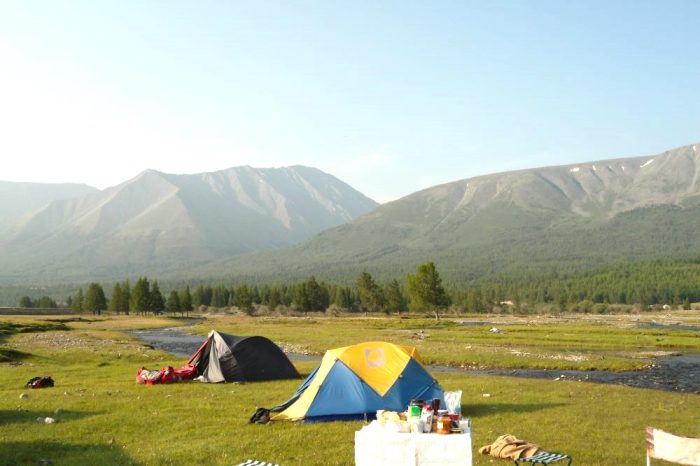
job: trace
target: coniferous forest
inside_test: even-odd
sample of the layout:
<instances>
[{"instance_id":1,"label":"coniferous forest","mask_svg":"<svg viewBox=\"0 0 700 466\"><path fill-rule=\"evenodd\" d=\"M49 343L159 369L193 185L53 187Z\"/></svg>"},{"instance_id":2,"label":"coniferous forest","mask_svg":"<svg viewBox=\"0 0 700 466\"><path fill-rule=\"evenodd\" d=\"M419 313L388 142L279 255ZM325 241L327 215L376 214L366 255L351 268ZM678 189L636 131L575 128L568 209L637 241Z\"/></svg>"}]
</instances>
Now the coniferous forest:
<instances>
[{"instance_id":1,"label":"coniferous forest","mask_svg":"<svg viewBox=\"0 0 700 466\"><path fill-rule=\"evenodd\" d=\"M66 295L49 296L44 293L34 297L40 290L3 289L0 297L10 305L22 308L48 308L61 307L80 311L98 313L105 311L117 313L186 313L199 308L235 308L250 314L260 311L291 310L302 312L367 312L400 313L437 308L453 312L533 312L537 311L604 312L636 309L641 310L664 306L690 308L691 303L700 302L700 261L659 260L610 266L596 270L570 273L494 275L470 281L443 281L439 275L439 268L431 263L420 265L415 274L408 274L403 280L393 279L384 281L366 271L359 274L353 282L333 282L314 275L303 281L270 283L247 282L227 283L222 282L168 283L145 277L108 284L92 283L77 287ZM425 285L417 286L415 282L427 264L432 265L432 275L424 278ZM441 296L424 299L416 289L443 290Z\"/></svg>"}]
</instances>

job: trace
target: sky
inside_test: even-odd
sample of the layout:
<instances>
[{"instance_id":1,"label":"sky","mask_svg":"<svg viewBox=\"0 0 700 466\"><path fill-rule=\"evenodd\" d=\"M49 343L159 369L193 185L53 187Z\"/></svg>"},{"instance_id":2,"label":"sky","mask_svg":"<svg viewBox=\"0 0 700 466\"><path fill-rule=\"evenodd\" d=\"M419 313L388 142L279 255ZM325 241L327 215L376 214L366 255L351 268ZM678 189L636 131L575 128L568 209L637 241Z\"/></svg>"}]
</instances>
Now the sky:
<instances>
[{"instance_id":1,"label":"sky","mask_svg":"<svg viewBox=\"0 0 700 466\"><path fill-rule=\"evenodd\" d=\"M652 154L700 141L700 1L533 0L529 1L241 1L0 1L0 181L85 183L101 189L126 181L148 168L170 173L200 173L244 165L259 167L310 165L333 175L381 203L438 184L501 171Z\"/></svg>"}]
</instances>

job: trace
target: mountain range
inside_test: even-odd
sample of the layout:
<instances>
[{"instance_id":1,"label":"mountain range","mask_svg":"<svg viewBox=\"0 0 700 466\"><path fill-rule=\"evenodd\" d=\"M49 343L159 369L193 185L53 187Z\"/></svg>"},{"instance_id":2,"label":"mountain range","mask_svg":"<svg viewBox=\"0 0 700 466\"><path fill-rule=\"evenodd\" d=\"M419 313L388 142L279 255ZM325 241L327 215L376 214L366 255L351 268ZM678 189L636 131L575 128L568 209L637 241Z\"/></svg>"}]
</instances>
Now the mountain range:
<instances>
[{"instance_id":1,"label":"mountain range","mask_svg":"<svg viewBox=\"0 0 700 466\"><path fill-rule=\"evenodd\" d=\"M581 270L612 263L662 258L697 258L700 250L700 145L687 145L660 154L506 172L465 179L425 189L381 206L332 176L310 167L259 169L244 167L195 175L172 175L149 170L129 181L103 191L72 185L72 189L84 189L68 199L65 194L37 208L38 203L14 207L13 216L0 222L0 253L4 260L0 282L122 279L147 274L169 279L302 279L314 274L325 279L350 280L362 270L383 277L403 277L424 261L434 261L447 281L472 280L496 275L557 273ZM0 184L0 212L8 211L8 187Z\"/></svg>"},{"instance_id":2,"label":"mountain range","mask_svg":"<svg viewBox=\"0 0 700 466\"><path fill-rule=\"evenodd\" d=\"M696 144L674 149L661 154L515 171L465 179L429 188L383 205L350 223L322 232L304 244L271 254L238 257L209 265L213 269L258 277L291 271L297 277L324 271L324 276L348 279L364 269L383 277L404 277L424 261L434 261L447 280L461 282L497 275L557 273L589 269L612 263L665 258L687 259L700 257L700 146Z\"/></svg>"},{"instance_id":3,"label":"mountain range","mask_svg":"<svg viewBox=\"0 0 700 466\"><path fill-rule=\"evenodd\" d=\"M12 217L5 217L0 234L0 253L3 258L0 280L9 283L30 279L51 282L70 280L107 279L165 271L176 271L186 275L188 268L220 258L296 244L323 230L346 223L376 207L376 203L336 178L317 169L301 166L261 169L244 166L210 173L175 175L148 170L125 182L102 191L81 186L65 185L47 185L43 191L34 185L36 202L14 203L28 189L26 184L3 183L0 193L0 212L11 211Z\"/></svg>"}]
</instances>

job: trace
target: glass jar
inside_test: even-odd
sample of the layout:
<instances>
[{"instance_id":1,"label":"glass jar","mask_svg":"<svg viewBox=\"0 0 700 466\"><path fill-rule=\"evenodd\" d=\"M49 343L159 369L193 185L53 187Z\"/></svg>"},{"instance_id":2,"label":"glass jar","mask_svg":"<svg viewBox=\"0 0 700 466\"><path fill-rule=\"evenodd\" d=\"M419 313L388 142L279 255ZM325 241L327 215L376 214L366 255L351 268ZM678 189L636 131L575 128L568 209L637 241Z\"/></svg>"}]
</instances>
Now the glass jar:
<instances>
[{"instance_id":1,"label":"glass jar","mask_svg":"<svg viewBox=\"0 0 700 466\"><path fill-rule=\"evenodd\" d=\"M447 415L441 415L437 418L436 429L436 434L449 434L451 430L451 418Z\"/></svg>"}]
</instances>

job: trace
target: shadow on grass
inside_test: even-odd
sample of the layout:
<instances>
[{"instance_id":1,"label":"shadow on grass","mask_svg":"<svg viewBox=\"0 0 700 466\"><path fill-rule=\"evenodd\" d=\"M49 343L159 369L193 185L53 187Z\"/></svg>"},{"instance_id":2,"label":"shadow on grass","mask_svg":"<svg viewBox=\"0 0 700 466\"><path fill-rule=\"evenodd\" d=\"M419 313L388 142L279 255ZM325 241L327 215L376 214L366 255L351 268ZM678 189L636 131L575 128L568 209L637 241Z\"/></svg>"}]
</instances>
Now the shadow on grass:
<instances>
[{"instance_id":1,"label":"shadow on grass","mask_svg":"<svg viewBox=\"0 0 700 466\"><path fill-rule=\"evenodd\" d=\"M17 362L30 356L31 354L7 348L0 347L0 363L10 363Z\"/></svg>"},{"instance_id":2,"label":"shadow on grass","mask_svg":"<svg viewBox=\"0 0 700 466\"><path fill-rule=\"evenodd\" d=\"M19 333L26 333L50 331L63 330L69 330L68 327L61 323L33 323L21 324L6 322L0 323L0 344L4 342L13 335ZM31 354L2 347L0 347L0 362L17 362L30 356Z\"/></svg>"},{"instance_id":3,"label":"shadow on grass","mask_svg":"<svg viewBox=\"0 0 700 466\"><path fill-rule=\"evenodd\" d=\"M469 418L475 418L492 415L496 412L499 413L509 412L514 413L529 413L564 406L566 405L563 403L538 403L534 404L497 404L475 405L462 405L462 413Z\"/></svg>"},{"instance_id":4,"label":"shadow on grass","mask_svg":"<svg viewBox=\"0 0 700 466\"><path fill-rule=\"evenodd\" d=\"M35 442L16 442L0 443L0 464L23 466L52 465L133 465L139 465L127 455L118 446L103 444L70 444L54 442L37 441Z\"/></svg>"},{"instance_id":5,"label":"shadow on grass","mask_svg":"<svg viewBox=\"0 0 700 466\"><path fill-rule=\"evenodd\" d=\"M62 323L50 323L46 322L42 323L20 323L2 322L0 325L0 342L4 341L11 336L18 333L30 333L50 331L57 331L62 330L65 331L71 329Z\"/></svg>"},{"instance_id":6,"label":"shadow on grass","mask_svg":"<svg viewBox=\"0 0 700 466\"><path fill-rule=\"evenodd\" d=\"M0 410L0 426L13 423L39 423L36 418L40 418L50 417L55 419L59 423L63 423L77 420L96 415L103 414L102 412L88 412L66 411L57 414L53 412L49 411L12 410Z\"/></svg>"}]
</instances>

